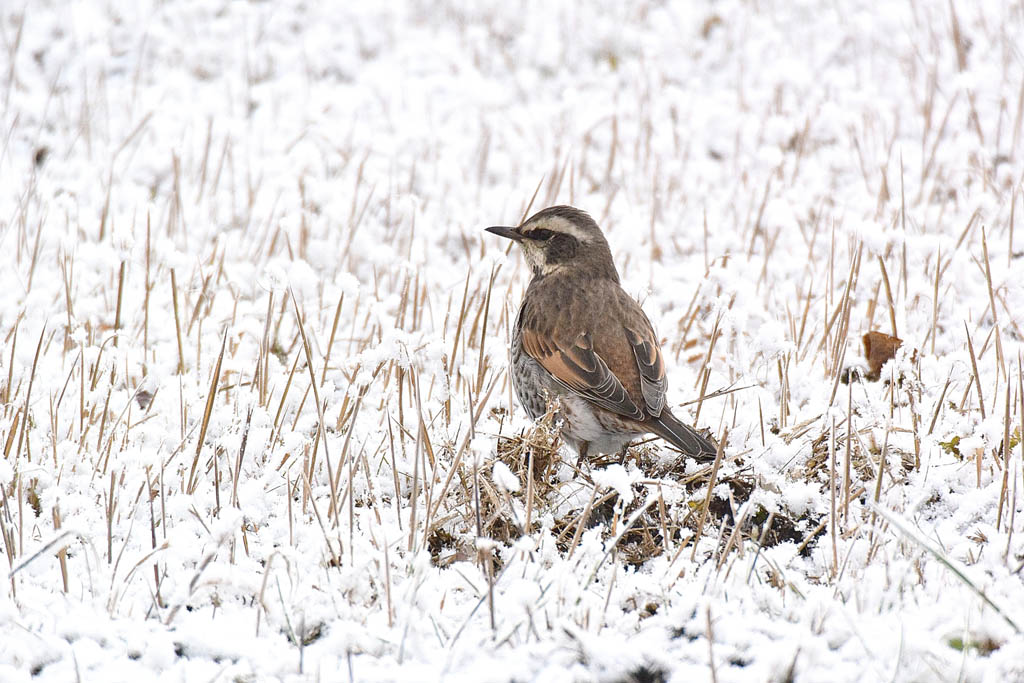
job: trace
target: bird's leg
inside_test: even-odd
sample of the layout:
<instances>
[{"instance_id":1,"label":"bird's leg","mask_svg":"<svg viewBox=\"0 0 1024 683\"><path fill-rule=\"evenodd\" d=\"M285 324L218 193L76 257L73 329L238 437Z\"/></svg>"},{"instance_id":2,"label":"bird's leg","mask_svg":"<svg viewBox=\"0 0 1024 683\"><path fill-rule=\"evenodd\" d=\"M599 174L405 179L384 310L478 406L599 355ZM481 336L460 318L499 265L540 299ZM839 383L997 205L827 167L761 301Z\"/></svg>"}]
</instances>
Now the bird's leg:
<instances>
[{"instance_id":1,"label":"bird's leg","mask_svg":"<svg viewBox=\"0 0 1024 683\"><path fill-rule=\"evenodd\" d=\"M628 450L631 442L628 442L621 447L619 454L619 464L624 465L628 456Z\"/></svg>"},{"instance_id":2,"label":"bird's leg","mask_svg":"<svg viewBox=\"0 0 1024 683\"><path fill-rule=\"evenodd\" d=\"M576 463L576 472L574 473L574 477L580 473L583 461L586 459L589 446L589 442L585 441L581 441L579 445L577 462Z\"/></svg>"}]
</instances>

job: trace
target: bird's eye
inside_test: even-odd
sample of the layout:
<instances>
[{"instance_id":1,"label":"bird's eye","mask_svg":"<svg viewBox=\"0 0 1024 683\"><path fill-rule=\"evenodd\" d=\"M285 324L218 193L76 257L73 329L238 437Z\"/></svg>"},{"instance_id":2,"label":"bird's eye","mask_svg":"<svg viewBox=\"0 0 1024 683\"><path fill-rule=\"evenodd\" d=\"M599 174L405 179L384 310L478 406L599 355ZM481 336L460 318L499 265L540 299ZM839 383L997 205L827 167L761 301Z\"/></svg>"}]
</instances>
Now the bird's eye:
<instances>
[{"instance_id":1,"label":"bird's eye","mask_svg":"<svg viewBox=\"0 0 1024 683\"><path fill-rule=\"evenodd\" d=\"M545 241L549 240L554 237L555 233L553 231L545 229L538 229L530 232L529 237L536 240Z\"/></svg>"}]
</instances>

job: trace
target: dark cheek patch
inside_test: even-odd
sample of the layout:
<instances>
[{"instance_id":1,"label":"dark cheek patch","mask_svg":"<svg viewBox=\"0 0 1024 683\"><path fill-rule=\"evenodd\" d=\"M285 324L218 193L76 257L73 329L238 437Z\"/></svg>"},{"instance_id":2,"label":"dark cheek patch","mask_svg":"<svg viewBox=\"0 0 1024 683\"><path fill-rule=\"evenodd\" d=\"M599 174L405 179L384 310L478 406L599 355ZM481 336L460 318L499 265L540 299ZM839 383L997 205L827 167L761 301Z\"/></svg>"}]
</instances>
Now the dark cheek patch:
<instances>
[{"instance_id":1,"label":"dark cheek patch","mask_svg":"<svg viewBox=\"0 0 1024 683\"><path fill-rule=\"evenodd\" d=\"M575 256L578 246L578 242L573 236L565 234L557 234L552 240L550 245L546 251L546 264L557 264L571 259Z\"/></svg>"}]
</instances>

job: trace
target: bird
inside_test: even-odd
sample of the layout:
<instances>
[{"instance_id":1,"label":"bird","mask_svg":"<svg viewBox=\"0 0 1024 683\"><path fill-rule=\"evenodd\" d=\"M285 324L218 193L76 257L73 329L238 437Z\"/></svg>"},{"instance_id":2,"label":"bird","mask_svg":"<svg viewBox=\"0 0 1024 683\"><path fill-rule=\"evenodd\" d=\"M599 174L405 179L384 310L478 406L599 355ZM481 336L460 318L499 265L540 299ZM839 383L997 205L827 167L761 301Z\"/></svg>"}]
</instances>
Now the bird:
<instances>
[{"instance_id":1,"label":"bird","mask_svg":"<svg viewBox=\"0 0 1024 683\"><path fill-rule=\"evenodd\" d=\"M578 455L577 465L592 455L617 453L625 455L630 440L652 432L688 456L702 461L714 458L718 449L712 442L674 416L666 402L666 367L657 335L639 304L622 289L609 245L597 223L586 212L572 206L560 205L542 209L517 226L493 226L485 231L511 240L520 246L532 274L512 331L510 354L512 382L520 404L533 421L546 413L549 401L557 400L562 438Z\"/></svg>"}]
</instances>

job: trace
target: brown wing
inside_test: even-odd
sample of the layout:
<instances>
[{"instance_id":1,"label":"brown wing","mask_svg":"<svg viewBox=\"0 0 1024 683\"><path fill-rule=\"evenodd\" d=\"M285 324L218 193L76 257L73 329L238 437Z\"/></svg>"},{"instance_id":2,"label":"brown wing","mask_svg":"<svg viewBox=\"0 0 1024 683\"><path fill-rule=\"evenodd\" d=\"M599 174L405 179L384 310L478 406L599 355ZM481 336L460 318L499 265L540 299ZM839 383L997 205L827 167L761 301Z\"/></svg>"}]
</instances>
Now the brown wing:
<instances>
[{"instance_id":1,"label":"brown wing","mask_svg":"<svg viewBox=\"0 0 1024 683\"><path fill-rule=\"evenodd\" d=\"M660 348L652 327L641 312L642 324L627 325L624 329L628 340L632 347L639 371L641 390L648 414L654 417L660 416L665 404L665 366ZM638 319L635 323L641 323Z\"/></svg>"},{"instance_id":2,"label":"brown wing","mask_svg":"<svg viewBox=\"0 0 1024 683\"><path fill-rule=\"evenodd\" d=\"M606 363L594 350L589 332L582 332L570 341L562 341L530 324L530 316L520 316L522 349L541 364L557 381L595 404L618 414L635 419L643 419L644 414L630 397L623 385L609 369Z\"/></svg>"}]
</instances>

